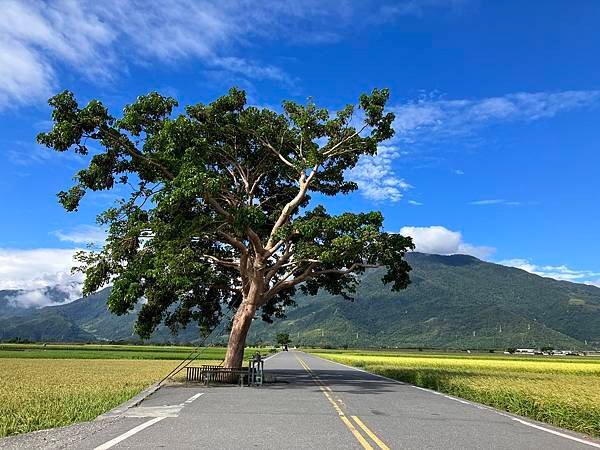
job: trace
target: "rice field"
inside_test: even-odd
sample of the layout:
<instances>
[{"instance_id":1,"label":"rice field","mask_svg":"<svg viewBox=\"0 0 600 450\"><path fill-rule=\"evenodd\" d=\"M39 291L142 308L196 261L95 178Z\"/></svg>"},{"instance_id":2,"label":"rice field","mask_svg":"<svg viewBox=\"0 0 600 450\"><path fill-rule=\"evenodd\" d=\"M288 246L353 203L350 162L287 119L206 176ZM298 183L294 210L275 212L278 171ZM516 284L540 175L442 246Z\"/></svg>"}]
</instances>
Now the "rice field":
<instances>
[{"instance_id":1,"label":"rice field","mask_svg":"<svg viewBox=\"0 0 600 450\"><path fill-rule=\"evenodd\" d=\"M311 350L316 355L345 364L354 366L395 379L467 399L540 421L598 437L600 433L600 358L533 358L509 356L442 354L435 355L429 354L382 352Z\"/></svg>"},{"instance_id":2,"label":"rice field","mask_svg":"<svg viewBox=\"0 0 600 450\"><path fill-rule=\"evenodd\" d=\"M71 424L77 422L90 420L126 401L162 378L192 351L191 347L115 345L56 345L30 344L0 344L0 437ZM197 363L212 364L222 361L225 353L225 348L203 348ZM185 377L184 372L180 372L180 377ZM246 349L251 353L257 349Z\"/></svg>"},{"instance_id":3,"label":"rice field","mask_svg":"<svg viewBox=\"0 0 600 450\"><path fill-rule=\"evenodd\" d=\"M52 359L141 359L164 360L183 360L195 347L179 346L135 345L84 344L0 344L0 358L29 358ZM223 359L226 349L222 347L206 347L200 352L199 360L208 360Z\"/></svg>"},{"instance_id":4,"label":"rice field","mask_svg":"<svg viewBox=\"0 0 600 450\"><path fill-rule=\"evenodd\" d=\"M30 359L0 359L0 403L2 411L0 415L0 437L70 424L76 422L90 420L127 400L157 381L174 367L173 361L129 360Z\"/></svg>"}]
</instances>

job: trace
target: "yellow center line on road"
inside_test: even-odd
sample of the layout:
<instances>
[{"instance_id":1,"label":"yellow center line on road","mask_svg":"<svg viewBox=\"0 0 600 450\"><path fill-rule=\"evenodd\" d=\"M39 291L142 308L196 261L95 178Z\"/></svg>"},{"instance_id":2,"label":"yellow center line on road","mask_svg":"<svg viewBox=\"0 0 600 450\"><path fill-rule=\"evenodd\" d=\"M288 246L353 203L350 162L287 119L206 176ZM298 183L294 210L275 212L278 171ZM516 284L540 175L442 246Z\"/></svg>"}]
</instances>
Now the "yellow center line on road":
<instances>
[{"instance_id":1,"label":"yellow center line on road","mask_svg":"<svg viewBox=\"0 0 600 450\"><path fill-rule=\"evenodd\" d=\"M353 415L352 418L359 426L381 449L386 450L390 450L388 446L379 439L358 417Z\"/></svg>"},{"instance_id":2,"label":"yellow center line on road","mask_svg":"<svg viewBox=\"0 0 600 450\"><path fill-rule=\"evenodd\" d=\"M299 363L311 376L313 380L334 408L342 421L352 433L365 450L373 450L373 446L368 441L353 424L348 418L340 405L344 403L340 400L336 401L332 396L333 392L331 388L324 383L310 368L303 360L296 355L294 355ZM381 450L390 450L390 448L356 416L352 415L351 417L354 421Z\"/></svg>"}]
</instances>

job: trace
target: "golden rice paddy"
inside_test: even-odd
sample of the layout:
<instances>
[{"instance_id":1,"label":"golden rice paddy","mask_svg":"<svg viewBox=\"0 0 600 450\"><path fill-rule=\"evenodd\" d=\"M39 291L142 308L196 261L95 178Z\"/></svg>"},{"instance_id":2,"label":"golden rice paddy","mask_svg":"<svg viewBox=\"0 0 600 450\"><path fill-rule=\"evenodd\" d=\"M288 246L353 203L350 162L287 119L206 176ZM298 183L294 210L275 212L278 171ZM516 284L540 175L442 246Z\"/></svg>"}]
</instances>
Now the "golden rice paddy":
<instances>
[{"instance_id":1,"label":"golden rice paddy","mask_svg":"<svg viewBox=\"0 0 600 450\"><path fill-rule=\"evenodd\" d=\"M54 359L32 359L6 358L0 360L0 437L90 420L127 400L159 380L177 365L177 361L151 360Z\"/></svg>"}]
</instances>

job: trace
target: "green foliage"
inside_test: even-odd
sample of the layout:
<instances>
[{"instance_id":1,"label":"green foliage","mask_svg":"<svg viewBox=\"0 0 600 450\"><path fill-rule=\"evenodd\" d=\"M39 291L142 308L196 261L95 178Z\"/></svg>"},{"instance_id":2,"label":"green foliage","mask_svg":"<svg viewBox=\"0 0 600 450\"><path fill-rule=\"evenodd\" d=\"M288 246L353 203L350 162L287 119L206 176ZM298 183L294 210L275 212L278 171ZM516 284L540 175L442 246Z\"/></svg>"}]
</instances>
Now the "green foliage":
<instances>
[{"instance_id":1,"label":"green foliage","mask_svg":"<svg viewBox=\"0 0 600 450\"><path fill-rule=\"evenodd\" d=\"M379 143L391 137L394 114L384 111L390 92L376 89L360 97L359 106L364 122L355 128L354 106L348 105L333 116L310 101L305 105L284 101L282 114L247 106L245 92L234 88L210 104L191 105L176 115L177 101L154 92L137 98L135 102L125 107L120 118L113 117L98 99L80 108L73 94L67 90L50 99L54 128L38 136L38 142L61 153L70 149L88 157L88 166L75 174L75 185L57 196L67 211L76 211L87 192L109 190L121 185L131 189L131 193L98 216L98 223L108 228L108 237L101 251L79 254L80 269L85 273L84 295L92 294L110 282L114 285L107 302L111 312L120 315L135 311L137 315L136 332L147 339L163 322L174 334L194 322L203 330L213 329L223 317L225 308L236 308L249 294L249 286L257 286L258 298L252 301L266 322L283 315L298 287L306 294L316 294L320 289L349 298L356 291L357 276L370 266L386 266L382 279L396 290L407 287L409 266L403 259L405 252L413 247L410 239L382 231L383 218L380 213L329 215L321 205L310 210L310 193L333 195L354 191L358 186L343 176L364 155L375 155Z\"/></svg>"},{"instance_id":2,"label":"green foliage","mask_svg":"<svg viewBox=\"0 0 600 450\"><path fill-rule=\"evenodd\" d=\"M292 342L288 333L278 333L276 337L276 343L279 345L288 345Z\"/></svg>"}]
</instances>

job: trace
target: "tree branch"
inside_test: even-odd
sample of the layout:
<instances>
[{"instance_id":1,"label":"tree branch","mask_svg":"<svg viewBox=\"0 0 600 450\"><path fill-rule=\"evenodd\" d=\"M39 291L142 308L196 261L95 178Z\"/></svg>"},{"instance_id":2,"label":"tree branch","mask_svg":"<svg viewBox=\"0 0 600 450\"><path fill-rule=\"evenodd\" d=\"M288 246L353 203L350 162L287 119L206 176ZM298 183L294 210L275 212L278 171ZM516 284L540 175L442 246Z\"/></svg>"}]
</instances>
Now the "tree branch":
<instances>
[{"instance_id":1,"label":"tree branch","mask_svg":"<svg viewBox=\"0 0 600 450\"><path fill-rule=\"evenodd\" d=\"M287 261L288 261L291 254L291 250L292 244L287 241L286 247L283 253L279 259L275 263L267 273L266 278L266 282L269 283L271 279L277 272L282 265Z\"/></svg>"},{"instance_id":2,"label":"tree branch","mask_svg":"<svg viewBox=\"0 0 600 450\"><path fill-rule=\"evenodd\" d=\"M273 240L279 228L286 223L291 215L306 196L306 193L311 182L314 178L318 170L319 164L316 164L313 168L308 178L303 170L299 180L300 189L296 196L284 207L277 221L273 227L266 245L266 250L270 251L274 244Z\"/></svg>"},{"instance_id":3,"label":"tree branch","mask_svg":"<svg viewBox=\"0 0 600 450\"><path fill-rule=\"evenodd\" d=\"M240 262L224 260L218 258L212 255L204 254L202 256L209 259L218 264L222 265L226 267L238 268L238 270L240 266Z\"/></svg>"},{"instance_id":4,"label":"tree branch","mask_svg":"<svg viewBox=\"0 0 600 450\"><path fill-rule=\"evenodd\" d=\"M275 296L280 291L294 286L301 283L311 276L312 270L318 263L310 263L301 275L298 276L292 280L286 281L287 278L293 274L293 271L289 272L268 291L267 291L263 297L263 304Z\"/></svg>"},{"instance_id":5,"label":"tree branch","mask_svg":"<svg viewBox=\"0 0 600 450\"><path fill-rule=\"evenodd\" d=\"M348 137L343 139L338 143L336 144L331 148L324 152L325 157L326 156L334 156L333 154L335 150L336 149L354 137L358 136L359 134L367 128L367 124L365 124L362 128L354 133Z\"/></svg>"},{"instance_id":6,"label":"tree branch","mask_svg":"<svg viewBox=\"0 0 600 450\"><path fill-rule=\"evenodd\" d=\"M260 237L249 227L247 227L246 231L248 235L249 239L252 244L254 248L256 253L260 255L264 255L265 249L262 244Z\"/></svg>"},{"instance_id":7,"label":"tree branch","mask_svg":"<svg viewBox=\"0 0 600 450\"><path fill-rule=\"evenodd\" d=\"M248 254L248 250L246 246L240 241L229 233L221 231L218 231L217 234L218 234L224 238L225 242L229 243L231 245L239 250L242 254L247 256Z\"/></svg>"},{"instance_id":8,"label":"tree branch","mask_svg":"<svg viewBox=\"0 0 600 450\"><path fill-rule=\"evenodd\" d=\"M139 158L160 169L163 173L169 180L173 180L175 176L172 172L161 164L148 157L144 155L131 144L131 142L127 141L130 145L123 143L122 140L117 138L110 133L105 136L111 140L115 143L120 146L128 153L133 157ZM120 132L119 134L120 138L121 136Z\"/></svg>"},{"instance_id":9,"label":"tree branch","mask_svg":"<svg viewBox=\"0 0 600 450\"><path fill-rule=\"evenodd\" d=\"M264 252L264 248L260 239L257 233L253 231L250 227L247 227L246 230L250 241L254 247L256 253L262 255ZM222 207L214 198L207 194L206 198L207 200L215 210L226 217L229 221L233 221L233 216Z\"/></svg>"},{"instance_id":10,"label":"tree branch","mask_svg":"<svg viewBox=\"0 0 600 450\"><path fill-rule=\"evenodd\" d=\"M333 274L346 275L360 268L375 268L380 267L380 265L356 263L352 264L348 269L329 269L318 271L313 271L314 268L319 262L311 262L301 275L298 276L292 280L286 281L292 273L293 275L294 270L290 271L269 290L264 296L265 303L276 295L282 290L290 288L304 282L306 279L325 274Z\"/></svg>"},{"instance_id":11,"label":"tree branch","mask_svg":"<svg viewBox=\"0 0 600 450\"><path fill-rule=\"evenodd\" d=\"M278 151L267 141L261 138L261 142L283 161L285 164L294 169L296 169L296 168L292 162L291 162L286 158Z\"/></svg>"},{"instance_id":12,"label":"tree branch","mask_svg":"<svg viewBox=\"0 0 600 450\"><path fill-rule=\"evenodd\" d=\"M324 274L334 274L345 275L355 271L356 269L363 268L377 268L381 265L370 264L354 263L347 269L329 269L313 272L313 275L316 276Z\"/></svg>"}]
</instances>

